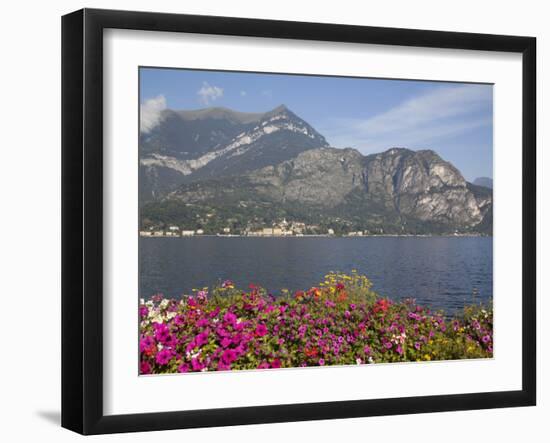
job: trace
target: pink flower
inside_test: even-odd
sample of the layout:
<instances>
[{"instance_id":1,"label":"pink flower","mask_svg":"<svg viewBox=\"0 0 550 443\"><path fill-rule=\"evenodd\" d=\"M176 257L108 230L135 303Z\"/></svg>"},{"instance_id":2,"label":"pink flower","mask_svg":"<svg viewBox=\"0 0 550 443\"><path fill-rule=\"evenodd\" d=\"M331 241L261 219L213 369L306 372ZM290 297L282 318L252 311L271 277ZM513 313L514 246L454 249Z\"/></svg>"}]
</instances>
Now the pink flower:
<instances>
[{"instance_id":1,"label":"pink flower","mask_svg":"<svg viewBox=\"0 0 550 443\"><path fill-rule=\"evenodd\" d=\"M218 363L217 370L220 371L230 370L231 369L231 365L223 362L221 359Z\"/></svg>"},{"instance_id":2,"label":"pink flower","mask_svg":"<svg viewBox=\"0 0 550 443\"><path fill-rule=\"evenodd\" d=\"M325 360L322 358L320 358L318 362L320 366L326 365L325 364Z\"/></svg>"},{"instance_id":3,"label":"pink flower","mask_svg":"<svg viewBox=\"0 0 550 443\"><path fill-rule=\"evenodd\" d=\"M177 339L175 335L169 334L167 338L165 339L163 344L168 347L175 347L177 344Z\"/></svg>"},{"instance_id":4,"label":"pink flower","mask_svg":"<svg viewBox=\"0 0 550 443\"><path fill-rule=\"evenodd\" d=\"M140 373L144 375L151 374L151 370L152 370L150 363L146 361L142 361L140 364Z\"/></svg>"},{"instance_id":5,"label":"pink flower","mask_svg":"<svg viewBox=\"0 0 550 443\"><path fill-rule=\"evenodd\" d=\"M169 329L167 325L163 323L153 323L153 326L155 330L154 335L156 339L157 340L162 343L163 343L169 338L170 334Z\"/></svg>"},{"instance_id":6,"label":"pink flower","mask_svg":"<svg viewBox=\"0 0 550 443\"><path fill-rule=\"evenodd\" d=\"M181 373L185 373L190 371L190 368L188 364L184 363L182 363L178 368L178 372Z\"/></svg>"},{"instance_id":7,"label":"pink flower","mask_svg":"<svg viewBox=\"0 0 550 443\"><path fill-rule=\"evenodd\" d=\"M233 313L229 311L224 315L224 321L234 326L237 320L237 316Z\"/></svg>"},{"instance_id":8,"label":"pink flower","mask_svg":"<svg viewBox=\"0 0 550 443\"><path fill-rule=\"evenodd\" d=\"M262 323L259 323L256 328L255 333L258 337L262 337L266 335L268 331L266 326Z\"/></svg>"},{"instance_id":9,"label":"pink flower","mask_svg":"<svg viewBox=\"0 0 550 443\"><path fill-rule=\"evenodd\" d=\"M140 339L140 352L150 351L156 347L156 344L154 339L150 336L146 336Z\"/></svg>"},{"instance_id":10,"label":"pink flower","mask_svg":"<svg viewBox=\"0 0 550 443\"><path fill-rule=\"evenodd\" d=\"M221 359L222 362L228 365L230 365L230 364L237 359L236 351L232 349L225 349L223 353Z\"/></svg>"},{"instance_id":11,"label":"pink flower","mask_svg":"<svg viewBox=\"0 0 550 443\"><path fill-rule=\"evenodd\" d=\"M199 359L198 357L194 357L191 361L191 364L193 371L201 371L205 366Z\"/></svg>"},{"instance_id":12,"label":"pink flower","mask_svg":"<svg viewBox=\"0 0 550 443\"><path fill-rule=\"evenodd\" d=\"M199 334L195 337L195 343L197 347L200 347L207 343L208 343L208 337L210 332L211 331L207 329Z\"/></svg>"},{"instance_id":13,"label":"pink flower","mask_svg":"<svg viewBox=\"0 0 550 443\"><path fill-rule=\"evenodd\" d=\"M215 317L219 314L220 310L220 307L219 306L217 307L209 314L210 318L214 318Z\"/></svg>"},{"instance_id":14,"label":"pink flower","mask_svg":"<svg viewBox=\"0 0 550 443\"><path fill-rule=\"evenodd\" d=\"M171 359L172 359L173 355L172 351L171 351L167 349L162 349L162 350L158 352L155 359L158 364L163 366L168 364Z\"/></svg>"},{"instance_id":15,"label":"pink flower","mask_svg":"<svg viewBox=\"0 0 550 443\"><path fill-rule=\"evenodd\" d=\"M196 324L197 326L202 328L203 327L207 326L209 324L209 320L206 318L202 318L198 320Z\"/></svg>"}]
</instances>

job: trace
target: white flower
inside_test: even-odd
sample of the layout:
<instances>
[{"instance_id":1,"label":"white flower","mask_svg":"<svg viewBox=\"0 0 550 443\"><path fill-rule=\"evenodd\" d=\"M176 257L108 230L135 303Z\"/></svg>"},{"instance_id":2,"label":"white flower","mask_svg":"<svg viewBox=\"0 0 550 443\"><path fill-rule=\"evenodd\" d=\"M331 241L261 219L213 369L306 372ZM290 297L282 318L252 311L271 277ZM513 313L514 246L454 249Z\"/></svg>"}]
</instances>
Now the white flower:
<instances>
[{"instance_id":1,"label":"white flower","mask_svg":"<svg viewBox=\"0 0 550 443\"><path fill-rule=\"evenodd\" d=\"M164 299L160 302L159 306L161 309L165 309L168 305L169 304L169 300L168 299Z\"/></svg>"},{"instance_id":2,"label":"white flower","mask_svg":"<svg viewBox=\"0 0 550 443\"><path fill-rule=\"evenodd\" d=\"M369 363L374 363L374 359L370 356L368 358Z\"/></svg>"},{"instance_id":3,"label":"white flower","mask_svg":"<svg viewBox=\"0 0 550 443\"><path fill-rule=\"evenodd\" d=\"M356 360L356 364L358 365L362 364L362 362L361 358L357 358Z\"/></svg>"},{"instance_id":4,"label":"white flower","mask_svg":"<svg viewBox=\"0 0 550 443\"><path fill-rule=\"evenodd\" d=\"M156 313L152 316L152 320L155 322L159 323L163 323L163 317L161 313Z\"/></svg>"}]
</instances>

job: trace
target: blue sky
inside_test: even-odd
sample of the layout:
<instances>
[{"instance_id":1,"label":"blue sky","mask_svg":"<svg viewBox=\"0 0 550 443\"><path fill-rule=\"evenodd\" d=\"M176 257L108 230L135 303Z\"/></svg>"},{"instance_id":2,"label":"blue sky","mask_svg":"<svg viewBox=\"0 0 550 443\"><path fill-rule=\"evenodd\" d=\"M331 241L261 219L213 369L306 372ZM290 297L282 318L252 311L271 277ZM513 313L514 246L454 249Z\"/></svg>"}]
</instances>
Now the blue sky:
<instances>
[{"instance_id":1,"label":"blue sky","mask_svg":"<svg viewBox=\"0 0 550 443\"><path fill-rule=\"evenodd\" d=\"M335 147L354 147L364 154L380 152L393 147L405 147L411 149L432 149L459 168L468 181L481 176L492 177L493 113L493 90L491 85L419 81L245 73L173 69L140 68L140 100L143 114L153 115L161 109L196 109L213 106L222 106L244 112L264 112L283 104L314 127Z\"/></svg>"}]
</instances>

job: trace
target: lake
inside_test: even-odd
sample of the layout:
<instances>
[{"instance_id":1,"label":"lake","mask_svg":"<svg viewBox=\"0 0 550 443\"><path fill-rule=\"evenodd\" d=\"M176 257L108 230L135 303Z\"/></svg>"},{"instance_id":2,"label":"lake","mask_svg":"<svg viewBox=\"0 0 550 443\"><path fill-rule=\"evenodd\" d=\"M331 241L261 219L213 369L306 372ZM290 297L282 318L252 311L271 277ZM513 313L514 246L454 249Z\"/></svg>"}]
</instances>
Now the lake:
<instances>
[{"instance_id":1,"label":"lake","mask_svg":"<svg viewBox=\"0 0 550 443\"><path fill-rule=\"evenodd\" d=\"M208 286L227 279L234 281L238 287L247 289L250 282L260 285L276 294L283 288L293 290L306 289L317 285L329 271L350 272L353 268L373 281L373 290L380 294L394 299L415 298L419 304L452 312L473 301L474 291L476 301L492 299L493 241L492 237L380 237L350 238L311 237L265 238L204 236L187 238L139 238L140 297L147 299L157 292L171 298L190 293L192 289Z\"/></svg>"}]
</instances>

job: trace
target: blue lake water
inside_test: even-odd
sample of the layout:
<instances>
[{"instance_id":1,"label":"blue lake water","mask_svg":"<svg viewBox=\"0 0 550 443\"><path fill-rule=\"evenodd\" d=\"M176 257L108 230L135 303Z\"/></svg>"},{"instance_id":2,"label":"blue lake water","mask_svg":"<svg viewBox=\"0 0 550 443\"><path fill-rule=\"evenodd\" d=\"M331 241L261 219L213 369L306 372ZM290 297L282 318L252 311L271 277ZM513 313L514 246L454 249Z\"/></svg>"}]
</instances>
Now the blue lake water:
<instances>
[{"instance_id":1,"label":"blue lake water","mask_svg":"<svg viewBox=\"0 0 550 443\"><path fill-rule=\"evenodd\" d=\"M354 269L368 277L373 283L373 290L392 299L415 298L419 304L452 312L473 301L486 301L493 298L493 239L489 237L377 237L355 238L302 237L284 238L197 237L193 238L139 238L140 297L147 299L157 292L171 298L191 293L192 289L214 284L225 279L232 279L239 287L248 288L249 282L261 285L276 294L283 288L291 290L305 289L317 285L329 271L349 272Z\"/></svg>"}]
</instances>

